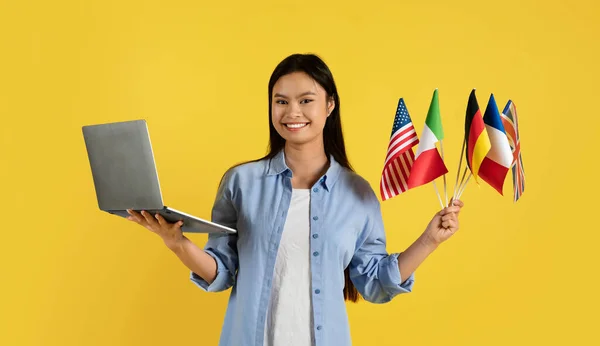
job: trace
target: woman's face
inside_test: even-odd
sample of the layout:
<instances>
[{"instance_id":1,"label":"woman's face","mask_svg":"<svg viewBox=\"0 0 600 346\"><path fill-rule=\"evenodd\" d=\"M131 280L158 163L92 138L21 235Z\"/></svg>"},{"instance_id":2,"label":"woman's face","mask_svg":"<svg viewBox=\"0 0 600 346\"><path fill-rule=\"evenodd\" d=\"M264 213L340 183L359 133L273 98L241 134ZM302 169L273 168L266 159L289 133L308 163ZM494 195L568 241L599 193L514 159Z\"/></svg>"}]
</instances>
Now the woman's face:
<instances>
[{"instance_id":1,"label":"woman's face","mask_svg":"<svg viewBox=\"0 0 600 346\"><path fill-rule=\"evenodd\" d=\"M333 100L317 82L304 72L295 72L281 77L274 85L272 99L272 123L276 130L290 144L304 144L316 141L323 141L322 134L327 118L335 106Z\"/></svg>"}]
</instances>

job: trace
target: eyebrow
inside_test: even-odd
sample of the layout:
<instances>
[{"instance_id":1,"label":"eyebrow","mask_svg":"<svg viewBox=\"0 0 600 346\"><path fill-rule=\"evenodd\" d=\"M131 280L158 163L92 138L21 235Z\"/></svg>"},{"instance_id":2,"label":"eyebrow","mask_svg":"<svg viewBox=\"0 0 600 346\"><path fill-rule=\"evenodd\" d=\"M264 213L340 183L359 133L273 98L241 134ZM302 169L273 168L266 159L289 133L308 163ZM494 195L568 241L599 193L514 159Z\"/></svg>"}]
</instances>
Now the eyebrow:
<instances>
[{"instance_id":1,"label":"eyebrow","mask_svg":"<svg viewBox=\"0 0 600 346\"><path fill-rule=\"evenodd\" d=\"M311 91L307 91L299 95L298 97L300 97L308 95L315 95L317 94ZM279 97L286 98L288 97L284 95L279 93L277 93L273 96L275 97Z\"/></svg>"}]
</instances>

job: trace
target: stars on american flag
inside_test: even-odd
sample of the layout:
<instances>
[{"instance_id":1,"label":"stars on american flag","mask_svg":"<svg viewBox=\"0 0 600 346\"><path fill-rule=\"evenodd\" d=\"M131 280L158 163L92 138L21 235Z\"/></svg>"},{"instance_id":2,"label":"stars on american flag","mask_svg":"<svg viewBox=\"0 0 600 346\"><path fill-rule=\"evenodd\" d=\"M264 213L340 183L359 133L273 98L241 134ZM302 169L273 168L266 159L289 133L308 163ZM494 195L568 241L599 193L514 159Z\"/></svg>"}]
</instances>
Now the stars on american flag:
<instances>
[{"instance_id":1,"label":"stars on american flag","mask_svg":"<svg viewBox=\"0 0 600 346\"><path fill-rule=\"evenodd\" d=\"M411 119L405 104L403 100L401 98L401 101L398 106L395 119L394 122L392 131L392 135L398 131L409 123L411 123Z\"/></svg>"},{"instance_id":2,"label":"stars on american flag","mask_svg":"<svg viewBox=\"0 0 600 346\"><path fill-rule=\"evenodd\" d=\"M388 199L400 194L408 190L408 178L415 158L413 148L419 141L406 106L404 100L400 98L397 108L383 171L380 183L380 190L382 201Z\"/></svg>"}]
</instances>

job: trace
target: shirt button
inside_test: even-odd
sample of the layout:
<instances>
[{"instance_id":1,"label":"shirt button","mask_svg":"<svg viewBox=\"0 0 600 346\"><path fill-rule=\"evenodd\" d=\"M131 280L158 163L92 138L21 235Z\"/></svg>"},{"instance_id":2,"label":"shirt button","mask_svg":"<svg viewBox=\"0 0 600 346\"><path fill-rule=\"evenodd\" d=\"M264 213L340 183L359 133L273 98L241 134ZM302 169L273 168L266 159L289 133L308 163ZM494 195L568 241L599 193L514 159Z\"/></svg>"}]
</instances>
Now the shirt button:
<instances>
[{"instance_id":1,"label":"shirt button","mask_svg":"<svg viewBox=\"0 0 600 346\"><path fill-rule=\"evenodd\" d=\"M316 294L320 294L320 290L318 289L316 289L315 292Z\"/></svg>"},{"instance_id":2,"label":"shirt button","mask_svg":"<svg viewBox=\"0 0 600 346\"><path fill-rule=\"evenodd\" d=\"M315 252L317 251L313 252L313 256L315 256L315 257L319 255L319 252Z\"/></svg>"},{"instance_id":3,"label":"shirt button","mask_svg":"<svg viewBox=\"0 0 600 346\"><path fill-rule=\"evenodd\" d=\"M317 330L321 330L322 328L323 327L319 325L318 327L317 325Z\"/></svg>"},{"instance_id":4,"label":"shirt button","mask_svg":"<svg viewBox=\"0 0 600 346\"><path fill-rule=\"evenodd\" d=\"M319 219L318 216L314 216L313 219L314 221L315 219L315 221Z\"/></svg>"},{"instance_id":5,"label":"shirt button","mask_svg":"<svg viewBox=\"0 0 600 346\"><path fill-rule=\"evenodd\" d=\"M317 239L319 237L318 234L314 234L311 236L315 239Z\"/></svg>"},{"instance_id":6,"label":"shirt button","mask_svg":"<svg viewBox=\"0 0 600 346\"><path fill-rule=\"evenodd\" d=\"M314 188L313 191L313 192L318 193L319 191L319 189L318 188Z\"/></svg>"}]
</instances>

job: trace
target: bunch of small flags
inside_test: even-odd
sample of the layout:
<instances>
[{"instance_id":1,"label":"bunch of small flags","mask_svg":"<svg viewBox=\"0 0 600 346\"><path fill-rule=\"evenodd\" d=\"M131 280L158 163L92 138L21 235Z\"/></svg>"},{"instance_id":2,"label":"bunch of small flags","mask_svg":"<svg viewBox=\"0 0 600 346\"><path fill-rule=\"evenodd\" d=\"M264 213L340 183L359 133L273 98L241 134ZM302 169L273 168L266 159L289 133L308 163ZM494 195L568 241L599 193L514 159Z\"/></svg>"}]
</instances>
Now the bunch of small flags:
<instances>
[{"instance_id":1,"label":"bunch of small flags","mask_svg":"<svg viewBox=\"0 0 600 346\"><path fill-rule=\"evenodd\" d=\"M524 192L525 183L516 106L512 100L508 101L502 113L499 112L493 93L491 94L483 116L482 115L473 89L470 93L466 110L464 139L452 199L459 199L471 177L479 184L479 177L502 195L504 182L508 172L512 170L513 184L513 201L517 202ZM383 201L396 196L416 187L432 182L441 206L448 206L446 175L448 170L444 162L443 140L444 134L440 112L438 89L435 88L420 139L417 135L404 100L400 98L398 104L380 182L380 193ZM443 176L445 204L438 190L435 180ZM459 183L459 179L463 158L466 157L466 165ZM415 154L413 147L417 147ZM439 143L439 149L435 144Z\"/></svg>"}]
</instances>

